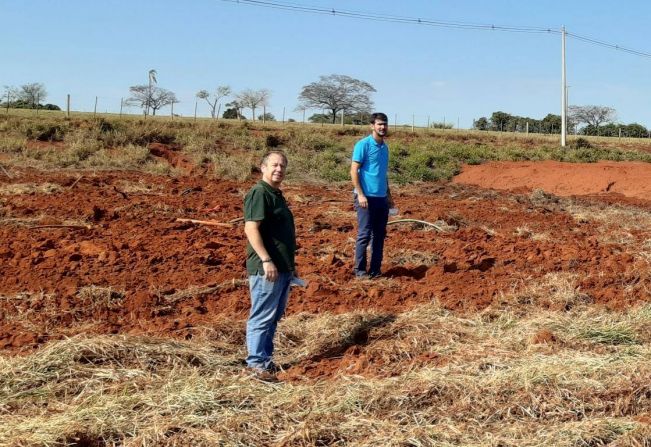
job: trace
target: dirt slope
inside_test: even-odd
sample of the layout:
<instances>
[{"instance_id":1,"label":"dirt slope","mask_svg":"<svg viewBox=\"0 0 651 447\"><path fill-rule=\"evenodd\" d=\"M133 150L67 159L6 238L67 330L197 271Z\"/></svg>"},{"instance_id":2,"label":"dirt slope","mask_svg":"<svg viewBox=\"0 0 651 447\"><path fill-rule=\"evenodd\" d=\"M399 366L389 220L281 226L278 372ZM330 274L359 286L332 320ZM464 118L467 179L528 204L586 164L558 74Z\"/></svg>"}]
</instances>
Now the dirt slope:
<instances>
[{"instance_id":1,"label":"dirt slope","mask_svg":"<svg viewBox=\"0 0 651 447\"><path fill-rule=\"evenodd\" d=\"M602 162L585 164L544 161L542 162L492 162L479 165L465 165L461 174L454 179L455 183L474 185L502 190L541 189L559 196L619 194L628 197L651 201L651 164L639 162Z\"/></svg>"}]
</instances>

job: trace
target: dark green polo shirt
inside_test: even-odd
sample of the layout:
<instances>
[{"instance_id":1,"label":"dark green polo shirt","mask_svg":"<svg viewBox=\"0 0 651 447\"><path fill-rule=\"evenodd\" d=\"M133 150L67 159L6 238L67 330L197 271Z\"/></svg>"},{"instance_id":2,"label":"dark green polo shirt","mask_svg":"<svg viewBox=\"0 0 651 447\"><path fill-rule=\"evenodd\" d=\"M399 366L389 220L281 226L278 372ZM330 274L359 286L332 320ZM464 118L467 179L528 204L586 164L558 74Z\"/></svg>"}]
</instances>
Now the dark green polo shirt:
<instances>
[{"instance_id":1,"label":"dark green polo shirt","mask_svg":"<svg viewBox=\"0 0 651 447\"><path fill-rule=\"evenodd\" d=\"M295 254L296 248L295 229L293 216L280 190L261 180L248 192L244 200L244 221L261 221L259 229L265 247L279 272L289 272L295 270ZM248 274L253 275L265 273L260 258L249 243L247 243L247 258L246 265Z\"/></svg>"}]
</instances>

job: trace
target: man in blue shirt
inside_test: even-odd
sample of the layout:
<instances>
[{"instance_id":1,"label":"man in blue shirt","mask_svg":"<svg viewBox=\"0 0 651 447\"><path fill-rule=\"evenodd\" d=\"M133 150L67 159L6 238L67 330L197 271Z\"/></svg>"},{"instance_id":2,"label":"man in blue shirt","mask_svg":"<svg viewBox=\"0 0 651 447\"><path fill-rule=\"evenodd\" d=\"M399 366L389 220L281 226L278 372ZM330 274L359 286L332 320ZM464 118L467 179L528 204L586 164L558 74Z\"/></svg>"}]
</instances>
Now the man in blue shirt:
<instances>
[{"instance_id":1,"label":"man in blue shirt","mask_svg":"<svg viewBox=\"0 0 651 447\"><path fill-rule=\"evenodd\" d=\"M353 152L351 170L351 177L354 188L354 205L357 212L358 228L358 234L356 242L354 271L357 277L376 277L381 275L381 267L389 210L393 205L388 182L387 173L389 156L388 147L384 141L388 131L388 120L385 113L373 113L371 117L371 134L356 143ZM366 251L370 241L371 247L371 257L368 271Z\"/></svg>"}]
</instances>

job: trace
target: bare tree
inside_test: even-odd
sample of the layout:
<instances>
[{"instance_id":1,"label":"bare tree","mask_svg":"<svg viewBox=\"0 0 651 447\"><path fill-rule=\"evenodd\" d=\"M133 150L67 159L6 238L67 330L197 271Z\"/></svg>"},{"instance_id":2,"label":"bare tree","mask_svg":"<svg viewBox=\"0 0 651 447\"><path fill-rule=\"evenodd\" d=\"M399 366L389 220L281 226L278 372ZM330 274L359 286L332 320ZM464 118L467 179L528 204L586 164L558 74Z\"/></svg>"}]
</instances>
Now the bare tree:
<instances>
[{"instance_id":1,"label":"bare tree","mask_svg":"<svg viewBox=\"0 0 651 447\"><path fill-rule=\"evenodd\" d=\"M332 112L332 122L335 123L337 113L343 110L349 113L371 113L373 106L373 102L370 97L372 93L376 92L375 88L367 82L344 75L333 74L328 76L320 76L320 80L304 86L299 96L299 107L310 109L328 110Z\"/></svg>"},{"instance_id":2,"label":"bare tree","mask_svg":"<svg viewBox=\"0 0 651 447\"><path fill-rule=\"evenodd\" d=\"M128 98L126 102L129 104L134 104L140 106L147 115L149 109L150 107L152 111L152 115L155 115L157 110L170 104L179 102L172 91L155 86L149 85L136 85L129 88L132 96Z\"/></svg>"},{"instance_id":3,"label":"bare tree","mask_svg":"<svg viewBox=\"0 0 651 447\"><path fill-rule=\"evenodd\" d=\"M47 97L47 92L43 83L33 83L25 84L16 89L11 88L11 94L16 100L25 104L29 104L33 108L38 107L39 103Z\"/></svg>"},{"instance_id":4,"label":"bare tree","mask_svg":"<svg viewBox=\"0 0 651 447\"><path fill-rule=\"evenodd\" d=\"M270 91L266 89L254 90L250 89L246 89L236 95L236 101L244 107L252 109L252 120L255 120L255 108L260 107L268 106L271 93Z\"/></svg>"},{"instance_id":5,"label":"bare tree","mask_svg":"<svg viewBox=\"0 0 651 447\"><path fill-rule=\"evenodd\" d=\"M584 123L589 126L593 126L597 131L601 124L614 121L616 118L616 113L615 109L609 107L590 105L585 106L569 106L569 114L572 121L576 123Z\"/></svg>"},{"instance_id":6,"label":"bare tree","mask_svg":"<svg viewBox=\"0 0 651 447\"><path fill-rule=\"evenodd\" d=\"M203 99L209 104L211 111L211 116L213 119L217 117L218 113L216 110L220 100L230 95L231 93L231 88L228 86L218 86L212 98L210 94L207 90L200 90L196 95L199 99Z\"/></svg>"}]
</instances>

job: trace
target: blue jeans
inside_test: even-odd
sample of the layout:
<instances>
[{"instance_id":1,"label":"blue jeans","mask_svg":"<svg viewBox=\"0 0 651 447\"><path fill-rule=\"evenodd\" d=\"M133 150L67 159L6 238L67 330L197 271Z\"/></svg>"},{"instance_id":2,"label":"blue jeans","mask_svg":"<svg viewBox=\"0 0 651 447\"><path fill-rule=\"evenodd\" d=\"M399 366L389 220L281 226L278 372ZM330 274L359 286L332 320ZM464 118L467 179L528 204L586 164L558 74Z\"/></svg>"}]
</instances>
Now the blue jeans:
<instances>
[{"instance_id":1,"label":"blue jeans","mask_svg":"<svg viewBox=\"0 0 651 447\"><path fill-rule=\"evenodd\" d=\"M247 323L246 340L248 355L246 362L249 367L254 368L268 369L272 365L273 343L273 338L276 331L277 324L285 312L291 280L293 276L292 272L279 272L276 281L272 282L265 279L264 275L254 275L249 277L249 283L251 299L251 309Z\"/></svg>"},{"instance_id":2,"label":"blue jeans","mask_svg":"<svg viewBox=\"0 0 651 447\"><path fill-rule=\"evenodd\" d=\"M355 251L355 262L354 269L356 275L362 275L367 273L373 276L381 274L381 266L383 255L384 240L386 236L386 227L388 220L389 205L387 197L367 197L368 204L366 209L359 206L357 194L354 194L354 207L357 212L358 230ZM370 242L371 248L370 268L367 272L367 260L366 251Z\"/></svg>"}]
</instances>

